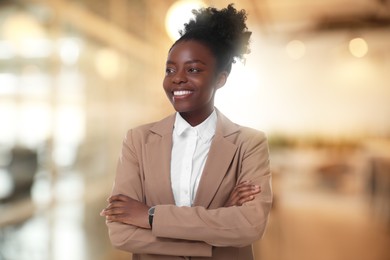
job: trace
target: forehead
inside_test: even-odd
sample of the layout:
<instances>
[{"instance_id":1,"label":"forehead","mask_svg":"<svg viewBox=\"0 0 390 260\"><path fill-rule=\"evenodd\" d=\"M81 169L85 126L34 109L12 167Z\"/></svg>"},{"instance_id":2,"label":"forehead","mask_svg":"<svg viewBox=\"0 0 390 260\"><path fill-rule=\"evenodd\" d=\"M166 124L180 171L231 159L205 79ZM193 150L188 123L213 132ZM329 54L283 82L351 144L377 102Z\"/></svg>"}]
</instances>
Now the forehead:
<instances>
[{"instance_id":1,"label":"forehead","mask_svg":"<svg viewBox=\"0 0 390 260\"><path fill-rule=\"evenodd\" d=\"M174 62L178 62L182 61L185 62L189 60L197 60L201 61L206 64L215 64L215 58L209 47L203 43L198 41L192 40L184 40L175 43L170 50L168 54L168 61Z\"/></svg>"}]
</instances>

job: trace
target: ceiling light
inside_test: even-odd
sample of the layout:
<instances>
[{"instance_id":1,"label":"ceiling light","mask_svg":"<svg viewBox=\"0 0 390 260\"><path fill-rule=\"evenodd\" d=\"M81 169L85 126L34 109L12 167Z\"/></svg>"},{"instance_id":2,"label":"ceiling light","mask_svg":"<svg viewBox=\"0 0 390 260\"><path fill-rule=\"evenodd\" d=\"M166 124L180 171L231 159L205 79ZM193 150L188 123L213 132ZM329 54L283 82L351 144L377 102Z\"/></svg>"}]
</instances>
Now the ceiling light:
<instances>
[{"instance_id":1,"label":"ceiling light","mask_svg":"<svg viewBox=\"0 0 390 260\"><path fill-rule=\"evenodd\" d=\"M286 47L286 51L289 57L293 59L299 59L303 57L305 53L306 49L305 44L301 41L297 40L293 40L289 42Z\"/></svg>"},{"instance_id":2,"label":"ceiling light","mask_svg":"<svg viewBox=\"0 0 390 260\"><path fill-rule=\"evenodd\" d=\"M363 38L353 38L349 43L349 49L352 55L358 58L360 58L366 55L368 51L368 46L366 42Z\"/></svg>"},{"instance_id":3,"label":"ceiling light","mask_svg":"<svg viewBox=\"0 0 390 260\"><path fill-rule=\"evenodd\" d=\"M169 9L166 16L165 22L165 26L168 34L171 39L175 41L180 37L179 30L183 29L183 25L189 21L193 17L192 10L194 9L198 9L205 6L204 2L197 0L182 0L174 3Z\"/></svg>"}]
</instances>

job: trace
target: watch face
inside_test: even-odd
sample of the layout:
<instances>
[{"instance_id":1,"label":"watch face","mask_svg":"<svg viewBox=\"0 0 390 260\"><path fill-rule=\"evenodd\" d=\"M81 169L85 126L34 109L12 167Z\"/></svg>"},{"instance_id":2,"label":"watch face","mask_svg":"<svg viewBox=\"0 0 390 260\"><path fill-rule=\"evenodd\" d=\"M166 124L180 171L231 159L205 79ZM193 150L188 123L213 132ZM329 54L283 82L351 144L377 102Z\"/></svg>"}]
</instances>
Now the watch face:
<instances>
[{"instance_id":1,"label":"watch face","mask_svg":"<svg viewBox=\"0 0 390 260\"><path fill-rule=\"evenodd\" d=\"M151 207L148 211L148 214L152 216L154 215L155 207Z\"/></svg>"}]
</instances>

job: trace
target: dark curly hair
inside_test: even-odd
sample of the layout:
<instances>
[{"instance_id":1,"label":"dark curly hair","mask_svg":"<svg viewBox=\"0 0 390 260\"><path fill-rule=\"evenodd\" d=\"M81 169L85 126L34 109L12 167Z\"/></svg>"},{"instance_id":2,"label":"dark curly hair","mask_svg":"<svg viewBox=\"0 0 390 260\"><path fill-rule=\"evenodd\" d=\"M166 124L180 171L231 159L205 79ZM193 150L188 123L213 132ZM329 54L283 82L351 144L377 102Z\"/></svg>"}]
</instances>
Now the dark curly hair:
<instances>
[{"instance_id":1,"label":"dark curly hair","mask_svg":"<svg viewBox=\"0 0 390 260\"><path fill-rule=\"evenodd\" d=\"M247 30L246 21L247 15L245 10L238 11L234 8L233 4L229 4L226 8L219 10L215 8L211 7L191 11L196 16L184 25L184 29L179 32L181 37L176 41L174 45L179 42L187 40L195 40L203 43L210 48L214 54L217 61L217 72L226 71L230 73L232 65L237 59L244 60L244 54L250 53L249 44L249 39L251 35L251 32Z\"/></svg>"}]
</instances>

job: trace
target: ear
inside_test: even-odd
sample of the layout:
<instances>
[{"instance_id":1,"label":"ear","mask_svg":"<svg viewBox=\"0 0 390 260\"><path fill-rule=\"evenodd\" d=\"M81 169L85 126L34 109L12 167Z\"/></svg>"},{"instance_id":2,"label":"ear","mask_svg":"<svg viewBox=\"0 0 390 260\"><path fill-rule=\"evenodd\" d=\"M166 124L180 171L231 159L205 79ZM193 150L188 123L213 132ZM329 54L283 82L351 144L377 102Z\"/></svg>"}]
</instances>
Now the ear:
<instances>
[{"instance_id":1,"label":"ear","mask_svg":"<svg viewBox=\"0 0 390 260\"><path fill-rule=\"evenodd\" d=\"M217 77L216 83L217 89L218 89L224 86L226 82L229 75L230 74L226 71L223 71L219 73Z\"/></svg>"}]
</instances>

